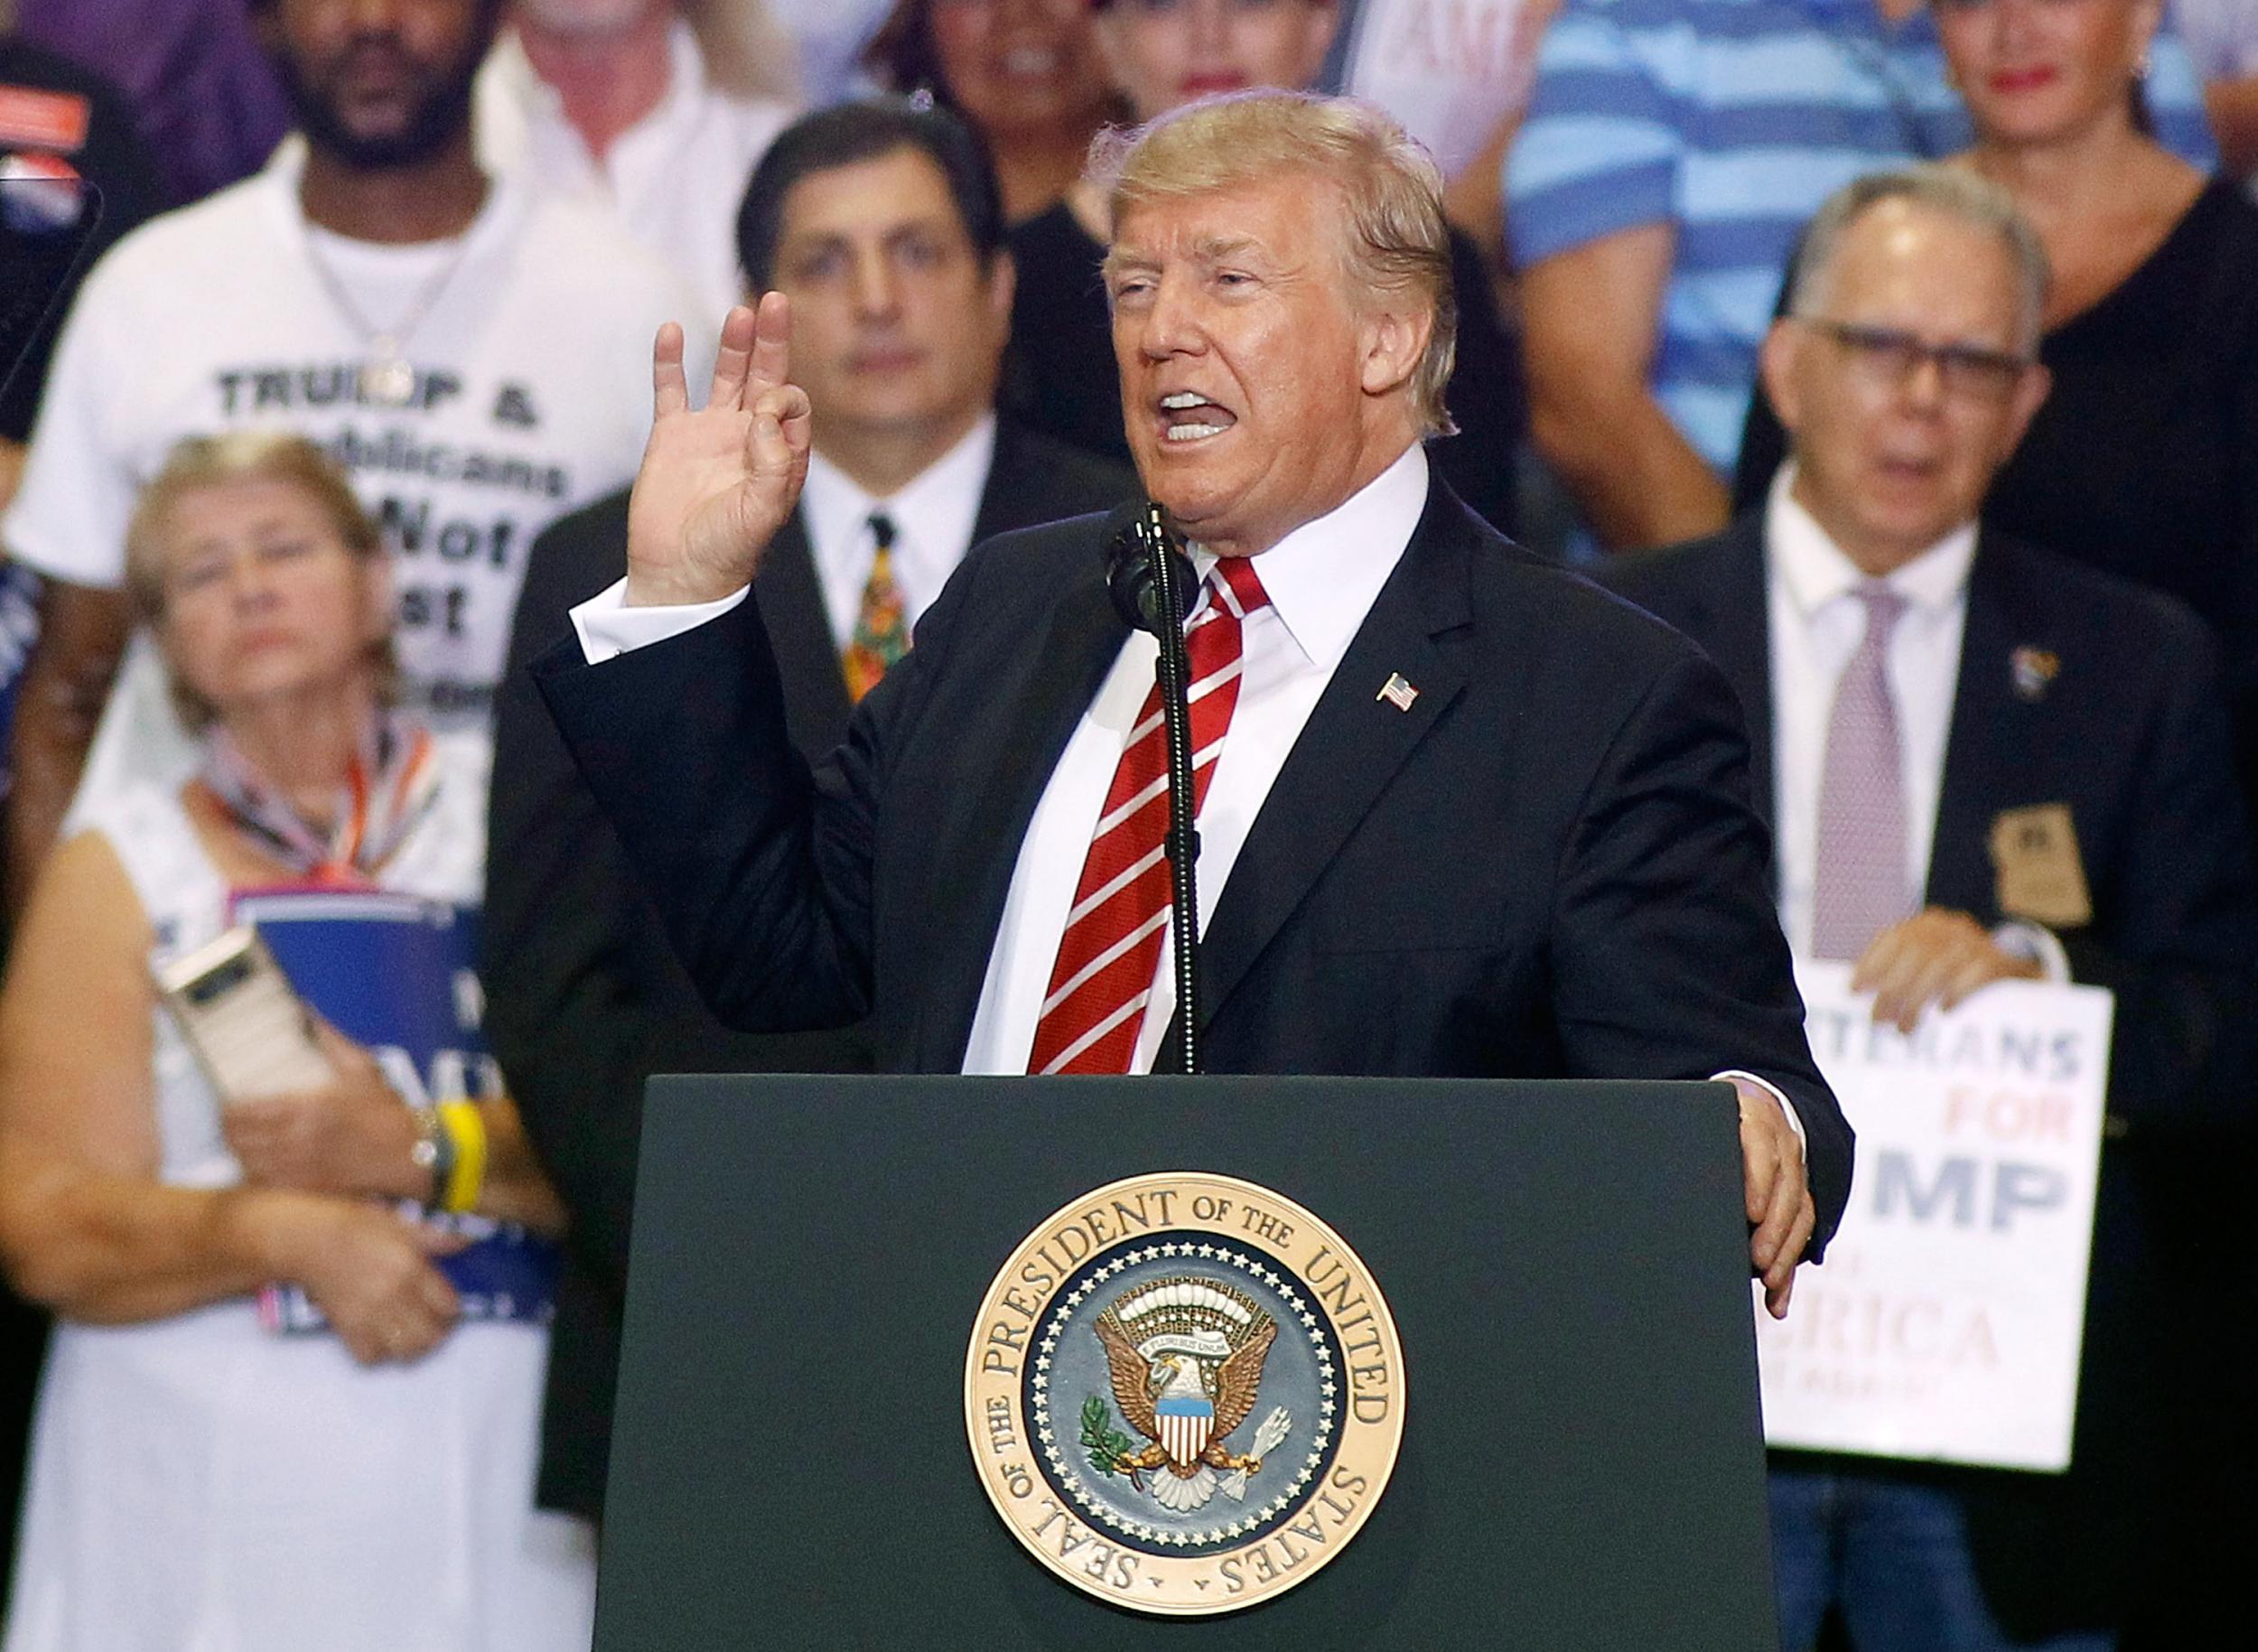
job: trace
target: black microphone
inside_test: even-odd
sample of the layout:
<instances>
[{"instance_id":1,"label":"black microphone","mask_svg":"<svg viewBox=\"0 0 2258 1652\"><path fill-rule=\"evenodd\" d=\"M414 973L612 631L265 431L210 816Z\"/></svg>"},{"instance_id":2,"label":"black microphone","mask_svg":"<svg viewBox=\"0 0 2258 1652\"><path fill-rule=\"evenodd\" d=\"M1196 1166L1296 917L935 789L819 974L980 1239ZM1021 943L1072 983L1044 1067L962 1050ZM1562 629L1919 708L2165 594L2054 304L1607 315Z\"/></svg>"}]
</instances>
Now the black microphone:
<instances>
[{"instance_id":1,"label":"black microphone","mask_svg":"<svg viewBox=\"0 0 2258 1652\"><path fill-rule=\"evenodd\" d=\"M1156 677L1165 727L1171 818L1163 845L1171 866L1179 1059L1184 1074L1199 1073L1199 934L1195 867L1199 851L1188 698L1190 668L1183 626L1197 600L1199 583L1191 564L1157 503L1150 500L1118 508L1107 520L1102 537L1111 598L1124 621L1159 639Z\"/></svg>"},{"instance_id":2,"label":"black microphone","mask_svg":"<svg viewBox=\"0 0 2258 1652\"><path fill-rule=\"evenodd\" d=\"M1107 565L1107 584L1116 611L1129 626L1163 638L1173 628L1180 637L1180 627L1196 602L1198 584L1190 559L1177 543L1157 502L1141 501L1118 507L1107 519L1102 537ZM1176 596L1176 627L1169 627L1162 618L1170 607L1162 593L1163 569Z\"/></svg>"}]
</instances>

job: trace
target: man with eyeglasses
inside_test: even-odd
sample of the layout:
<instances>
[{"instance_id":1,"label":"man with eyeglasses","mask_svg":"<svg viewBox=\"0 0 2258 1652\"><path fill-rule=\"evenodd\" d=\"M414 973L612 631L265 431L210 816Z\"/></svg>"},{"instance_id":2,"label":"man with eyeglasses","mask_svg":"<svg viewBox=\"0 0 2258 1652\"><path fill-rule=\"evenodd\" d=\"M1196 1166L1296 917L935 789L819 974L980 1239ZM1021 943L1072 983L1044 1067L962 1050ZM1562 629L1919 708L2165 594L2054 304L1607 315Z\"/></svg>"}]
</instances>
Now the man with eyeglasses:
<instances>
[{"instance_id":1,"label":"man with eyeglasses","mask_svg":"<svg viewBox=\"0 0 2258 1652\"><path fill-rule=\"evenodd\" d=\"M1539 45L1526 116L1509 152L1503 183L1507 238L1519 274L1532 437L1607 550L1646 549L1719 529L1730 516L1729 482L1779 272L1805 224L1828 191L1869 171L1957 153L1969 144L1969 114L1948 78L1927 0L1564 0ZM2217 161L2188 53L2168 14L2155 33L2141 95L2160 144L2207 173Z\"/></svg>"},{"instance_id":2,"label":"man with eyeglasses","mask_svg":"<svg viewBox=\"0 0 2258 1652\"><path fill-rule=\"evenodd\" d=\"M1719 536L1611 568L1608 583L1700 642L1735 685L1751 725L1758 805L1772 816L1782 928L1801 956L1849 960L1880 1021L1910 1032L1927 1013L2009 976L2090 982L2113 988L2119 1003L2072 1468L2061 1478L1777 1452L1771 1503L1784 1647L1810 1648L1830 1606L1841 1609L1857 1648L2112 1647L2164 1481L2149 1439L2167 1395L2151 1301L2167 1258L2153 1221L2179 1193L2181 1170L2246 1130L2258 915L2213 642L2177 603L1977 527L1977 508L2048 388L2035 353L2048 275L2044 253L2004 192L1967 171L1919 166L1858 180L1822 207L1793 271L1788 313L1766 337L1760 369L1791 439L1765 504ZM2085 913L2020 910L2001 822L2056 821L2049 856L2085 882Z\"/></svg>"}]
</instances>

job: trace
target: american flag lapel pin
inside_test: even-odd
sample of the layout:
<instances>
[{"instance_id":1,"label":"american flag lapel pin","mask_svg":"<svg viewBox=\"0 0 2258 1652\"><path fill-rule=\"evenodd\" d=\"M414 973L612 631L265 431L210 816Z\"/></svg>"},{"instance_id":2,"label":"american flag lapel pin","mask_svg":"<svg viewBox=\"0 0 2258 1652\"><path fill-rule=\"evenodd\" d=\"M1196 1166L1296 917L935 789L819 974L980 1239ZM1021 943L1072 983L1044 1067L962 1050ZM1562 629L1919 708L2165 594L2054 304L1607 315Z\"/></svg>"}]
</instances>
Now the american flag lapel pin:
<instances>
[{"instance_id":1,"label":"american flag lapel pin","mask_svg":"<svg viewBox=\"0 0 2258 1652\"><path fill-rule=\"evenodd\" d=\"M2027 645L2015 649L2011 658L2011 674L2014 691L2018 697L2028 702L2035 702L2043 697L2060 668L2059 657L2051 651Z\"/></svg>"},{"instance_id":2,"label":"american flag lapel pin","mask_svg":"<svg viewBox=\"0 0 2258 1652\"><path fill-rule=\"evenodd\" d=\"M1400 673L1393 673L1376 695L1376 700L1385 700L1400 711L1406 712L1411 710L1420 693L1418 689L1407 682Z\"/></svg>"}]
</instances>

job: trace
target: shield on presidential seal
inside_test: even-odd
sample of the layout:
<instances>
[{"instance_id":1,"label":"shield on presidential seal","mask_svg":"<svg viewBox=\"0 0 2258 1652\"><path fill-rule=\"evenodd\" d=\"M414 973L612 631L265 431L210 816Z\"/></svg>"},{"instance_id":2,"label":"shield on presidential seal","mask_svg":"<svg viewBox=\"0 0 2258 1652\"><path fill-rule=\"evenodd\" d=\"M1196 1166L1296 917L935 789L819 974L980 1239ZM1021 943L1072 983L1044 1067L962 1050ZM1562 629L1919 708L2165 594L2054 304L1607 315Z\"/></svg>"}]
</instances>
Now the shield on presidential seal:
<instances>
[{"instance_id":1,"label":"shield on presidential seal","mask_svg":"<svg viewBox=\"0 0 2258 1652\"><path fill-rule=\"evenodd\" d=\"M1163 1396L1155 1403L1156 1419L1160 1426L1160 1442L1173 1461L1188 1469L1197 1466L1211 1434L1215 1414L1213 1404L1204 1396Z\"/></svg>"}]
</instances>

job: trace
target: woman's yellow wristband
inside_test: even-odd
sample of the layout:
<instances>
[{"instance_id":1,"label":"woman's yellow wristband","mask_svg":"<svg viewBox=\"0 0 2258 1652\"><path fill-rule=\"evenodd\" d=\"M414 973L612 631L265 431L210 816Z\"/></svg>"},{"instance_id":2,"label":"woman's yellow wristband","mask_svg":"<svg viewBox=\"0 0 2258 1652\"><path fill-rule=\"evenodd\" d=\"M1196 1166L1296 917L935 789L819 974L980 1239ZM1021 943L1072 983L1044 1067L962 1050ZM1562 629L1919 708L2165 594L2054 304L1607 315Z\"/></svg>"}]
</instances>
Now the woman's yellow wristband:
<instances>
[{"instance_id":1,"label":"woman's yellow wristband","mask_svg":"<svg viewBox=\"0 0 2258 1652\"><path fill-rule=\"evenodd\" d=\"M442 1209L460 1214L474 1209L482 1193L488 1154L488 1138L483 1116L477 1104L468 1101L443 1102L437 1109L441 1126L453 1144L452 1162L441 1199Z\"/></svg>"}]
</instances>

